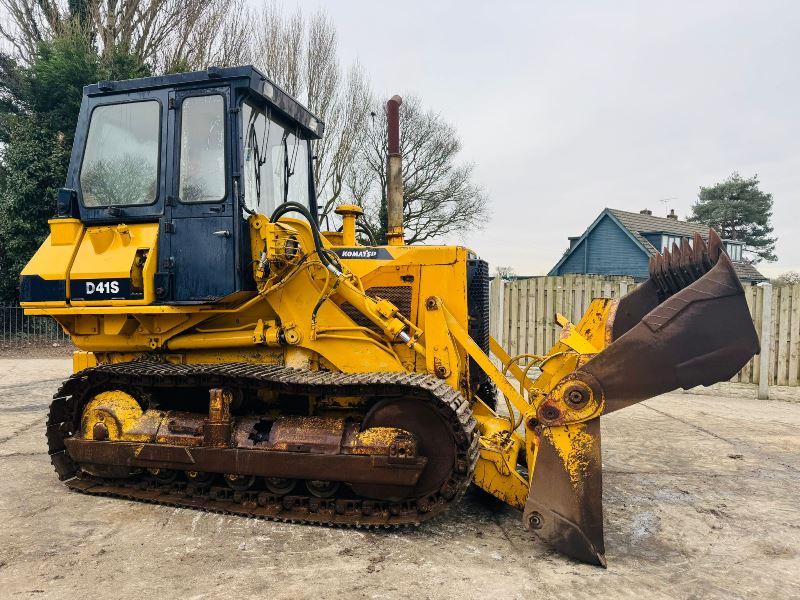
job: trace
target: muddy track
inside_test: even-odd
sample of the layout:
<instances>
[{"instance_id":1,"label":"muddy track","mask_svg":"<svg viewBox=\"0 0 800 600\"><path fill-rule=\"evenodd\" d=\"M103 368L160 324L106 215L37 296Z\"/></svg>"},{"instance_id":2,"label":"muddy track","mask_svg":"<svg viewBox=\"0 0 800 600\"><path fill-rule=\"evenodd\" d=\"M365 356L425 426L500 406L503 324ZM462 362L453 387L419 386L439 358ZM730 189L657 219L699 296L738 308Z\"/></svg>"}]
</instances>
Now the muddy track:
<instances>
[{"instance_id":1,"label":"muddy track","mask_svg":"<svg viewBox=\"0 0 800 600\"><path fill-rule=\"evenodd\" d=\"M303 371L280 366L227 363L211 365L180 365L141 361L88 368L66 380L52 402L47 423L48 450L57 474L71 489L85 493L117 497L153 503L276 520L346 526L387 527L417 524L435 517L460 500L470 483L478 455L478 432L468 404L461 394L443 382L429 375L408 373L367 373L351 374ZM344 486L341 495L323 499L312 495L296 494L279 495L266 490L236 491L226 486L195 484L183 481L164 484L144 475L130 479L101 479L86 474L69 456L63 441L78 431L82 408L96 392L111 389L128 389L147 394L149 390L177 387L238 389L244 391L267 389L286 394L313 396L335 395L380 397L385 396L413 397L432 406L449 426L456 446L456 459L452 471L438 490L425 496L399 502L367 499L355 495Z\"/></svg>"}]
</instances>

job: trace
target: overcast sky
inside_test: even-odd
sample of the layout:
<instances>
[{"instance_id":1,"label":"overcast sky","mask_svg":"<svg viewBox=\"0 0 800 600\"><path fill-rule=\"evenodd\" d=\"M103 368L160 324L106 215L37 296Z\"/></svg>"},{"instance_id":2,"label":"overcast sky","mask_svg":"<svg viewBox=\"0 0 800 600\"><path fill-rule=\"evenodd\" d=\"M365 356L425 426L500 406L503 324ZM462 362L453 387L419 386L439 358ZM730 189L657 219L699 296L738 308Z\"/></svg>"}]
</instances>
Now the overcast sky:
<instances>
[{"instance_id":1,"label":"overcast sky","mask_svg":"<svg viewBox=\"0 0 800 600\"><path fill-rule=\"evenodd\" d=\"M466 234L461 241L495 265L510 265L519 274L542 274L551 268L566 248L568 236L581 234L605 206L637 211L645 207L662 216L672 207L683 219L702 185L713 185L735 170L744 176L759 175L762 189L774 194L778 263L759 266L769 276L800 267L800 1L606 2L403 1L399 2L300 0L305 13L324 5L338 27L341 56L346 63L357 57L364 64L379 94L414 92L456 126L464 142L463 159L476 163L476 179L491 196L492 216L483 232Z\"/></svg>"}]
</instances>

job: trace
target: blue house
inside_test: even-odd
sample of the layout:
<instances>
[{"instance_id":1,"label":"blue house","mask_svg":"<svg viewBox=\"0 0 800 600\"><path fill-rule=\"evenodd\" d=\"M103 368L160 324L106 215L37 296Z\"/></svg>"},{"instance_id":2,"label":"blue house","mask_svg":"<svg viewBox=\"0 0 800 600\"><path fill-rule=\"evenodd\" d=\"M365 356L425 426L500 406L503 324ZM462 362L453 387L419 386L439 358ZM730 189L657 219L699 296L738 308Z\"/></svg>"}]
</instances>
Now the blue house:
<instances>
[{"instance_id":1,"label":"blue house","mask_svg":"<svg viewBox=\"0 0 800 600\"><path fill-rule=\"evenodd\" d=\"M698 223L679 221L673 209L667 217L655 217L649 209L638 213L606 208L600 214L582 235L569 238L570 245L562 257L548 274L552 276L574 273L586 274L629 275L640 281L648 278L648 258L676 242L679 246L683 237L691 240L696 232L707 240L708 227ZM725 240L725 247L742 282L754 284L767 280L754 266L742 258L743 242Z\"/></svg>"}]
</instances>

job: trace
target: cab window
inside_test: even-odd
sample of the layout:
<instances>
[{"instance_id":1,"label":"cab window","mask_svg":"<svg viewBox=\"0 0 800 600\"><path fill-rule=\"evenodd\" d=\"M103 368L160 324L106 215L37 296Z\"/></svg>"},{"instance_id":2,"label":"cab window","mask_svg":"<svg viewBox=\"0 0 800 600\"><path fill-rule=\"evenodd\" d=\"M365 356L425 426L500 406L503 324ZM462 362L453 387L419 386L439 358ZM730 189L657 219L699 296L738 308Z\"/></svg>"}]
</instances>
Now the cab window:
<instances>
[{"instance_id":1,"label":"cab window","mask_svg":"<svg viewBox=\"0 0 800 600\"><path fill-rule=\"evenodd\" d=\"M225 199L226 191L225 175L224 120L224 101L222 95L211 95L186 98L182 104L181 117L180 168L179 201L186 203L215 202Z\"/></svg>"},{"instance_id":2,"label":"cab window","mask_svg":"<svg viewBox=\"0 0 800 600\"><path fill-rule=\"evenodd\" d=\"M299 138L292 132L276 122L269 119L266 112L246 102L242 109L243 152L244 166L245 203L249 210L269 216L282 202L293 201L309 207L308 141Z\"/></svg>"},{"instance_id":3,"label":"cab window","mask_svg":"<svg viewBox=\"0 0 800 600\"><path fill-rule=\"evenodd\" d=\"M83 160L80 173L80 185L83 204L88 207L99 207L152 204L157 197L160 119L160 104L153 100L98 106L92 112Z\"/></svg>"}]
</instances>

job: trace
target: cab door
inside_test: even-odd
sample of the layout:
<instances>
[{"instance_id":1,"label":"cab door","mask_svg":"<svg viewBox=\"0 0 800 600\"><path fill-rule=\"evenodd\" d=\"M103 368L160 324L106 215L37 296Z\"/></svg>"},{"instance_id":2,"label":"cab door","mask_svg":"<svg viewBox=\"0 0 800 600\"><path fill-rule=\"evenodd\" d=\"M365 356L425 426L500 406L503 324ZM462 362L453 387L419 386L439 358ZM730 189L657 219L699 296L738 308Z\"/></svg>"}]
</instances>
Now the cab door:
<instances>
[{"instance_id":1,"label":"cab door","mask_svg":"<svg viewBox=\"0 0 800 600\"><path fill-rule=\"evenodd\" d=\"M170 303L203 303L216 301L235 292L239 285L236 264L237 232L234 227L231 152L230 92L227 86L174 93L170 101L171 122L174 126L171 186L172 192L168 199L162 230L169 256L162 262L170 274L169 299Z\"/></svg>"}]
</instances>

